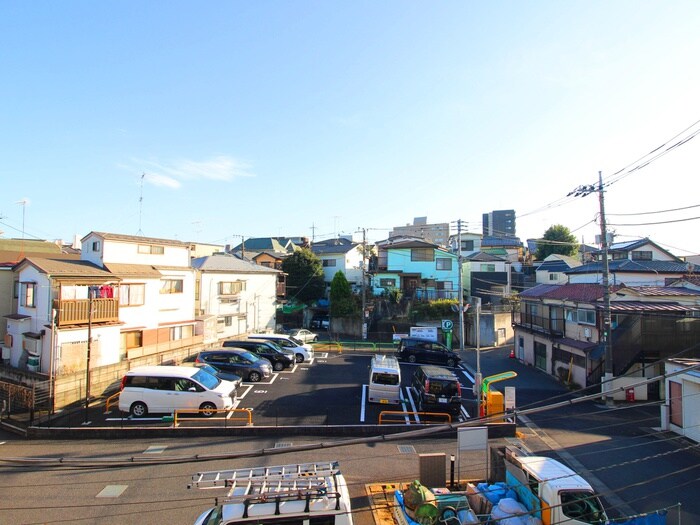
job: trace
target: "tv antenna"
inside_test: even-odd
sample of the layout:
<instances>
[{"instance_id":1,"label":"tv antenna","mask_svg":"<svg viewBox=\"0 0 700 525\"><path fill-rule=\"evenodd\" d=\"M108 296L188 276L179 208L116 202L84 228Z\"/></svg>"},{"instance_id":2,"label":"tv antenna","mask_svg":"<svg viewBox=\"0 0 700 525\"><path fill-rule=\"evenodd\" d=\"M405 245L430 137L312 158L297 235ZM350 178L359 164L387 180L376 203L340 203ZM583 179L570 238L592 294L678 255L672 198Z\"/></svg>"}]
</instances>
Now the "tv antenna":
<instances>
[{"instance_id":1,"label":"tv antenna","mask_svg":"<svg viewBox=\"0 0 700 525\"><path fill-rule=\"evenodd\" d=\"M143 191L143 184L145 176L145 173L142 173L140 180L140 186L139 209L139 231L138 229L137 235L143 236L143 233L141 228L142 224L142 213Z\"/></svg>"}]
</instances>

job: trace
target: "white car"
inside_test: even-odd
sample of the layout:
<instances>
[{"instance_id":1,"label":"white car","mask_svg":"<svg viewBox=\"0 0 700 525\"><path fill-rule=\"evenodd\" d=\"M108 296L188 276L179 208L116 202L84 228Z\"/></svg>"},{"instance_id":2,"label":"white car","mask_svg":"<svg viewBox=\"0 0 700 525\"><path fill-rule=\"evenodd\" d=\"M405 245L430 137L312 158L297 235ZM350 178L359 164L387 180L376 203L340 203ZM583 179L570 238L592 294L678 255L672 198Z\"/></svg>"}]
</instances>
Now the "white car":
<instances>
[{"instance_id":1,"label":"white car","mask_svg":"<svg viewBox=\"0 0 700 525\"><path fill-rule=\"evenodd\" d=\"M289 335L305 343L312 342L316 342L318 339L318 335L306 329L300 328L302 329L295 329L290 331Z\"/></svg>"}]
</instances>

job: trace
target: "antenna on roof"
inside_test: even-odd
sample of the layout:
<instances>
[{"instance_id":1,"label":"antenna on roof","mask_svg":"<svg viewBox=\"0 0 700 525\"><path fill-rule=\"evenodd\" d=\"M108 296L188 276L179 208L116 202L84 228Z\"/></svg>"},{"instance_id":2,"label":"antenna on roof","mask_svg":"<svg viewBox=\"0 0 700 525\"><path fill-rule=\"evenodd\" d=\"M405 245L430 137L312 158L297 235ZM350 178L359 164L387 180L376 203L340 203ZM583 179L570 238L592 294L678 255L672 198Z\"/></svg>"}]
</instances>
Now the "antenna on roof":
<instances>
[{"instance_id":1,"label":"antenna on roof","mask_svg":"<svg viewBox=\"0 0 700 525\"><path fill-rule=\"evenodd\" d=\"M139 209L139 229L137 233L137 235L143 236L143 233L141 228L142 218L142 212L143 190L143 182L145 177L145 173L142 173L140 181L140 186Z\"/></svg>"},{"instance_id":2,"label":"antenna on roof","mask_svg":"<svg viewBox=\"0 0 700 525\"><path fill-rule=\"evenodd\" d=\"M24 249L25 227L25 222L26 206L28 203L28 200L25 198L16 203L22 205L23 209L22 220L22 231L21 246L20 250L19 259L20 260L24 258Z\"/></svg>"}]
</instances>

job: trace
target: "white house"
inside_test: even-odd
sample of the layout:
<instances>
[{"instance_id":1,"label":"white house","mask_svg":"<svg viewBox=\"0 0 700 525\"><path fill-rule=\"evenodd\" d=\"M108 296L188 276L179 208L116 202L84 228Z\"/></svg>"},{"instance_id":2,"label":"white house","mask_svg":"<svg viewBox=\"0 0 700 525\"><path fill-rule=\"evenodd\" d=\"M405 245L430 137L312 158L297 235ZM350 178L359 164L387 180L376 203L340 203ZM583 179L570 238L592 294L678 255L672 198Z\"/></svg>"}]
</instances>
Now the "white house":
<instances>
[{"instance_id":1,"label":"white house","mask_svg":"<svg viewBox=\"0 0 700 525\"><path fill-rule=\"evenodd\" d=\"M324 280L329 287L337 271L342 271L353 289L353 291L359 291L362 285L362 244L354 242L343 237L326 240L312 243L311 250L318 256L321 261L324 273Z\"/></svg>"},{"instance_id":2,"label":"white house","mask_svg":"<svg viewBox=\"0 0 700 525\"><path fill-rule=\"evenodd\" d=\"M677 374L665 379L666 400L661 407L661 429L670 430L696 442L700 442L700 359L694 358L685 359L676 358L666 360L665 365L666 374Z\"/></svg>"},{"instance_id":3,"label":"white house","mask_svg":"<svg viewBox=\"0 0 700 525\"><path fill-rule=\"evenodd\" d=\"M542 261L536 268L536 284L564 284L568 282L568 278L565 272L573 268L581 266L582 262L572 257L558 254L551 254Z\"/></svg>"},{"instance_id":4,"label":"white house","mask_svg":"<svg viewBox=\"0 0 700 525\"><path fill-rule=\"evenodd\" d=\"M192 265L199 273L197 287L199 302L198 316L213 316L216 320L216 339L224 339L250 332L272 331L275 327L279 276L281 272L276 269L250 263L230 254L214 254L210 256L193 259Z\"/></svg>"}]
</instances>

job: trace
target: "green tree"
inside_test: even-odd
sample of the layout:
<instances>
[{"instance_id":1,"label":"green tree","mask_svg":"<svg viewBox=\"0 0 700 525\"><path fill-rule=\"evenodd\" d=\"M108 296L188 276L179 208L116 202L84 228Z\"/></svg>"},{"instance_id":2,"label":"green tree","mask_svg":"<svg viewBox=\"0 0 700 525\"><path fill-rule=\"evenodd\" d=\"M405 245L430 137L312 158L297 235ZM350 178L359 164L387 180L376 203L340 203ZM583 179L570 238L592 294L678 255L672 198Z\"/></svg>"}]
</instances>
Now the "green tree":
<instances>
[{"instance_id":1,"label":"green tree","mask_svg":"<svg viewBox=\"0 0 700 525\"><path fill-rule=\"evenodd\" d=\"M295 252L284 260L282 264L282 271L287 274L287 296L289 300L295 300L306 304L310 304L324 297L325 289L324 273L320 259L309 249L304 248Z\"/></svg>"},{"instance_id":2,"label":"green tree","mask_svg":"<svg viewBox=\"0 0 700 525\"><path fill-rule=\"evenodd\" d=\"M342 271L337 271L331 283L330 292L330 313L332 317L341 317L353 315L357 313L356 304L350 285Z\"/></svg>"},{"instance_id":3,"label":"green tree","mask_svg":"<svg viewBox=\"0 0 700 525\"><path fill-rule=\"evenodd\" d=\"M577 253L579 245L575 237L566 226L556 224L546 230L542 239L537 240L537 249L535 255L536 260L543 260L548 256L552 254L557 254L569 256L573 256Z\"/></svg>"}]
</instances>

